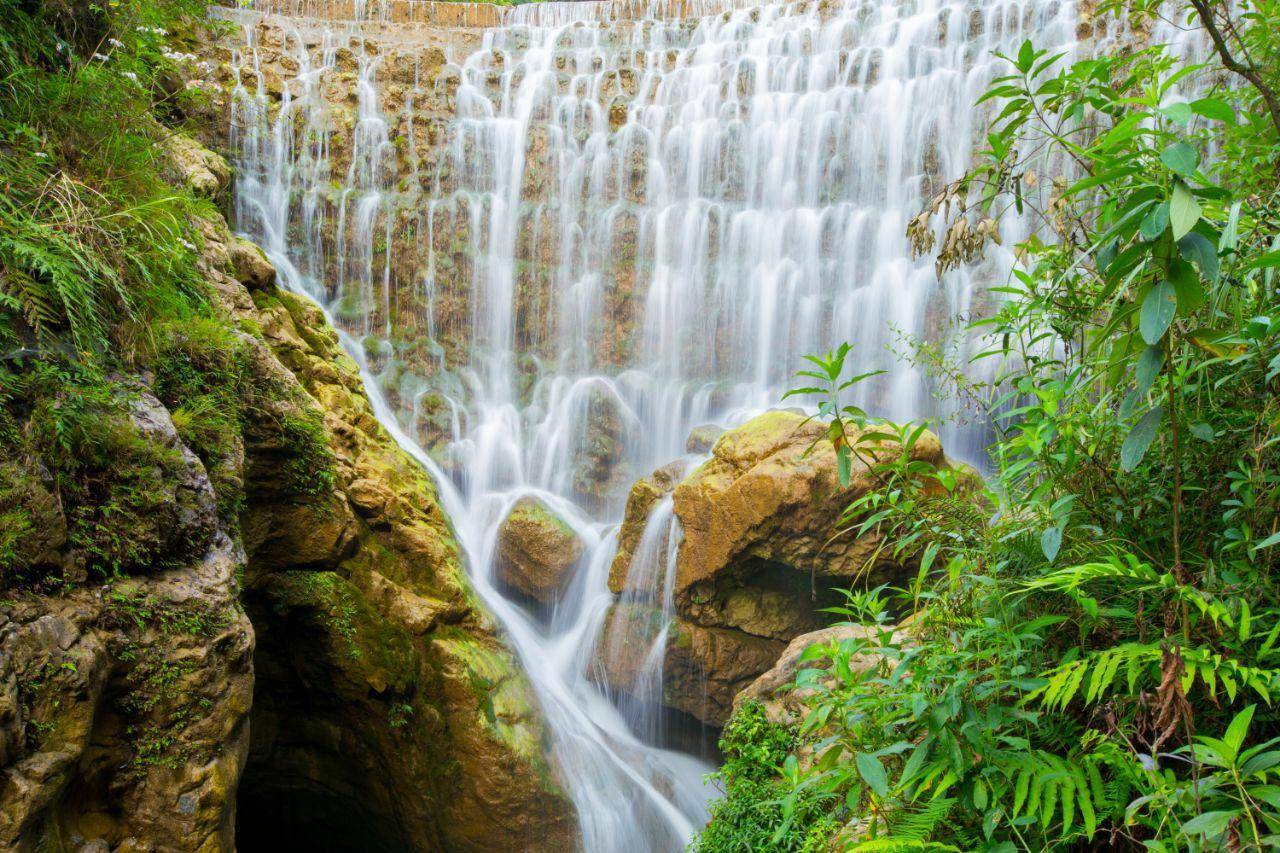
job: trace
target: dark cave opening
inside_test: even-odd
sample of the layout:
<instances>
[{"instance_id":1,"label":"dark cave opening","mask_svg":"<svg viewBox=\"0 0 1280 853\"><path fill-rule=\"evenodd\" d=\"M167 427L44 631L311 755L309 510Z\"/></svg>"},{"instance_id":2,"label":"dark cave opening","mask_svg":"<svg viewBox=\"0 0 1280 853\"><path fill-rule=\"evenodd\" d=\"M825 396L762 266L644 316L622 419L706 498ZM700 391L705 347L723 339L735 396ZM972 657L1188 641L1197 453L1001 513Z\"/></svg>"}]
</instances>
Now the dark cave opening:
<instances>
[{"instance_id":1,"label":"dark cave opening","mask_svg":"<svg viewBox=\"0 0 1280 853\"><path fill-rule=\"evenodd\" d=\"M243 853L275 853L282 850L303 850L339 853L397 853L414 849L393 820L365 809L338 791L328 790L308 779L282 777L276 772L256 772L252 763L247 768L238 793L236 821L236 846Z\"/></svg>"},{"instance_id":2,"label":"dark cave opening","mask_svg":"<svg viewBox=\"0 0 1280 853\"><path fill-rule=\"evenodd\" d=\"M274 607L261 589L248 588L244 603L256 632L254 701L250 717L249 752L236 797L236 848L243 853L296 850L342 853L399 853L432 848L432 837L410 839L378 745L365 739L359 719L370 712L341 677L323 633L315 629L314 615Z\"/></svg>"}]
</instances>

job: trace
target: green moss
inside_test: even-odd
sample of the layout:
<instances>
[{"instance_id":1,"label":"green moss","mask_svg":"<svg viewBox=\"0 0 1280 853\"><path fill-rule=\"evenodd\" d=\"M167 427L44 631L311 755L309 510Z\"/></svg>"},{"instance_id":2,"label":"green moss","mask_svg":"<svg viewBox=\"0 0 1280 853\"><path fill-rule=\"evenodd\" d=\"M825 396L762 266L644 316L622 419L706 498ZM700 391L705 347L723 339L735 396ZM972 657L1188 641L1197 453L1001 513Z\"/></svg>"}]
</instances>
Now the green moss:
<instances>
[{"instance_id":1,"label":"green moss","mask_svg":"<svg viewBox=\"0 0 1280 853\"><path fill-rule=\"evenodd\" d=\"M199 319L184 323L168 325L157 331L151 363L155 372L154 393L169 409L178 435L204 464L217 498L220 517L226 522L234 521L244 504L243 482L240 478L237 449L250 402L256 394L251 359L247 343L239 334L221 322L213 319Z\"/></svg>"},{"instance_id":2,"label":"green moss","mask_svg":"<svg viewBox=\"0 0 1280 853\"><path fill-rule=\"evenodd\" d=\"M550 784L550 773L545 767L538 727L529 723L535 716L533 702L525 682L518 674L509 652L504 648L481 640L456 628L447 628L439 633L433 643L462 667L478 703L480 713L478 722L485 727L496 740L540 770Z\"/></svg>"},{"instance_id":3,"label":"green moss","mask_svg":"<svg viewBox=\"0 0 1280 853\"><path fill-rule=\"evenodd\" d=\"M541 529L551 529L567 537L576 537L576 534L566 521L539 501L531 499L526 499L518 502L509 515L509 519L514 522L525 523Z\"/></svg>"},{"instance_id":4,"label":"green moss","mask_svg":"<svg viewBox=\"0 0 1280 853\"><path fill-rule=\"evenodd\" d=\"M281 425L281 429L286 455L282 468L286 490L294 496L315 497L332 491L336 477L336 462L328 441L328 435L319 412L307 408L301 414L285 416Z\"/></svg>"},{"instance_id":5,"label":"green moss","mask_svg":"<svg viewBox=\"0 0 1280 853\"><path fill-rule=\"evenodd\" d=\"M28 441L20 451L40 460L48 467L66 519L68 545L83 559L86 569L103 577L119 572L153 571L171 566L197 552L207 543L203 536L175 541L163 521L185 510L174 503L195 497L175 492L175 485L186 474L186 462L180 449L160 444L139 431L124 408L135 392L121 383L85 381L55 383L31 389L34 406L27 425Z\"/></svg>"}]
</instances>

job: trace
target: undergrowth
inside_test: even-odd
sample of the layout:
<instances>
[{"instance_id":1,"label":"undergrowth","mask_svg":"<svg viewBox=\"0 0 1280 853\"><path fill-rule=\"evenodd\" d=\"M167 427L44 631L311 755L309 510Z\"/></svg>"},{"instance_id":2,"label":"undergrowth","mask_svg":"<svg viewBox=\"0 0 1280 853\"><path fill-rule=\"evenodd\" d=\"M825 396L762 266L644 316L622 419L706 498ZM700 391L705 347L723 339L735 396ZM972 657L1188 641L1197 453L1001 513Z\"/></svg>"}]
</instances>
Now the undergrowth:
<instances>
[{"instance_id":1,"label":"undergrowth","mask_svg":"<svg viewBox=\"0 0 1280 853\"><path fill-rule=\"evenodd\" d=\"M203 221L217 216L215 202L185 186L175 165L174 142L187 114L203 106L200 90L186 85L194 27L204 26L205 0L113 0L104 3L0 1L0 260L0 523L0 585L54 585L170 566L204 543L166 541L160 520L173 505L183 452L138 431L129 414L142 393L153 392L171 412L178 435L205 466L216 494L218 514L232 528L244 502L242 433L269 408L283 449L285 495L305 500L332 486L333 462L318 411L276 379L256 372L248 339L223 316L199 267Z\"/></svg>"},{"instance_id":2,"label":"undergrowth","mask_svg":"<svg viewBox=\"0 0 1280 853\"><path fill-rule=\"evenodd\" d=\"M974 168L939 194L909 227L915 249L935 256L938 276L980 260L1008 215L1027 214L1038 222L991 316L972 318L971 336L986 345L975 359L998 363L994 382L974 383L951 355L921 343L907 352L993 423L989 479L980 497L966 495L956 471L910 458L925 425L891 426L843 403L849 347L812 358L797 394L817 397L845 481L853 465L868 465L883 485L854 501L840 523L840 536L879 536L883 556L918 568L895 588L853 591L834 613L847 624L872 627L807 650L795 681L809 696L794 748L781 760L751 711L742 711L725 732L756 732L719 774L728 791L695 849L789 850L812 830L836 850L1259 850L1280 847L1280 607L1280 315L1280 56L1275 43L1280 7L1269 0L1232 5L1195 1L1159 9L1215 31L1215 64L1197 69L1151 45L1068 63L1025 42L983 99L998 116ZM733 763L751 755L768 785L756 791L733 783L749 775ZM1098 13L1133 15L1140 29L1155 7L1103 4Z\"/></svg>"}]
</instances>

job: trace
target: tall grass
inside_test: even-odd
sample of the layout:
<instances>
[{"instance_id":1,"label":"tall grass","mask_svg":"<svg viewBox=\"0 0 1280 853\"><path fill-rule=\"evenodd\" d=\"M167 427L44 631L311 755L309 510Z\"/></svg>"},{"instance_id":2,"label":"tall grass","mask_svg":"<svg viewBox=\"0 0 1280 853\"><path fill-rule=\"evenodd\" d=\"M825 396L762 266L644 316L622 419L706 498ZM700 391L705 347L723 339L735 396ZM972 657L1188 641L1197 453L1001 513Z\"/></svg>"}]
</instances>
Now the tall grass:
<instances>
[{"instance_id":1,"label":"tall grass","mask_svg":"<svg viewBox=\"0 0 1280 853\"><path fill-rule=\"evenodd\" d=\"M196 242L190 222L204 203L165 182L164 138L170 131L155 116L176 117L189 93L179 85L173 31L202 10L199 0L117 0L108 4L0 0L0 356L8 360L30 356L100 363L112 350L112 332L125 322L180 315L199 306L200 290L193 261Z\"/></svg>"}]
</instances>

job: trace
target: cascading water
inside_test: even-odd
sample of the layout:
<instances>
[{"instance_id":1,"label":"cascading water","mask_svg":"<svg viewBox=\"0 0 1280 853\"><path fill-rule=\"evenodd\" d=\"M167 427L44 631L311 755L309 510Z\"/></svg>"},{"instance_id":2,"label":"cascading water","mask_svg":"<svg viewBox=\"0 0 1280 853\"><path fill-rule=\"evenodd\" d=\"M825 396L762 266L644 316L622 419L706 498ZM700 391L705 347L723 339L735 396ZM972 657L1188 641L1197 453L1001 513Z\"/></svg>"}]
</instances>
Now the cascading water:
<instances>
[{"instance_id":1,"label":"cascading water","mask_svg":"<svg viewBox=\"0 0 1280 853\"><path fill-rule=\"evenodd\" d=\"M910 257L905 224L941 186L971 164L980 119L971 106L1023 38L1056 51L1075 51L1078 10L1067 0L859 0L746 6L726 0L537 4L510 10L476 42L451 41L443 68L413 67L392 111L382 102L393 61L369 46L396 22L430 21L431 5L403 0L353 0L348 20L284 18L291 74L274 85L260 61L258 14L332 15L332 0L259 0L254 11L231 15L246 25L232 115L239 227L267 250L285 285L324 304L360 365L380 420L436 477L480 596L504 627L530 677L554 737L554 756L577 809L585 850L678 850L707 816L706 763L660 745L661 665L667 626L613 641L643 644L645 664L626 698L612 703L590 677L598 655L619 652L596 643L613 598L606 586L619 513L630 480L684 454L686 435L702 423L734 424L778 402L802 356L849 340L860 369L887 373L857 388L857 404L891 419L955 414L959 405L887 350L897 340L921 339L963 352L967 344L947 323L986 309L984 285L1004 277L1014 258L997 247L978 268L950 273L939 287L930 262ZM535 496L565 521L587 548L546 621L534 616L497 584L494 568L500 522L522 496ZM632 564L631 583L670 610L671 548L679 534L669 500L658 502ZM941 430L953 455L975 457L982 442L982 426L952 421ZM449 112L428 153L414 123L431 108ZM1028 234L1032 223L1011 217L1001 223L1006 248ZM334 118L335 104L353 100L349 127Z\"/></svg>"}]
</instances>

